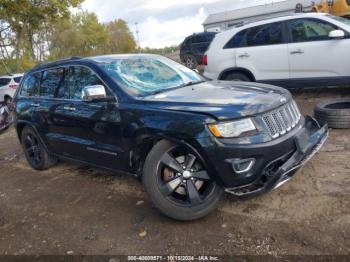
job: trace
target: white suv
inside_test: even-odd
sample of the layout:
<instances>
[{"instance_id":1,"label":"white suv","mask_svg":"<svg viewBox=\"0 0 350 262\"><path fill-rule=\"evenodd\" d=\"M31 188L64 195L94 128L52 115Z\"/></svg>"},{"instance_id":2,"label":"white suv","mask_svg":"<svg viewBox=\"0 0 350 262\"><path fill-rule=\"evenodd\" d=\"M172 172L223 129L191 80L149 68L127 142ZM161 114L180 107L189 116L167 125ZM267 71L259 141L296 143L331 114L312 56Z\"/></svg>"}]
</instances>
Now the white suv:
<instances>
[{"instance_id":1,"label":"white suv","mask_svg":"<svg viewBox=\"0 0 350 262\"><path fill-rule=\"evenodd\" d=\"M292 87L334 86L350 84L350 20L325 14L308 13L282 17L251 23L217 34L203 58L203 63L206 65L204 75L210 79L223 80L255 81L279 85L287 88Z\"/></svg>"},{"instance_id":2,"label":"white suv","mask_svg":"<svg viewBox=\"0 0 350 262\"><path fill-rule=\"evenodd\" d=\"M0 76L0 102L5 102L5 103L12 100L14 94L18 86L23 75L24 74L12 74L14 75Z\"/></svg>"}]
</instances>

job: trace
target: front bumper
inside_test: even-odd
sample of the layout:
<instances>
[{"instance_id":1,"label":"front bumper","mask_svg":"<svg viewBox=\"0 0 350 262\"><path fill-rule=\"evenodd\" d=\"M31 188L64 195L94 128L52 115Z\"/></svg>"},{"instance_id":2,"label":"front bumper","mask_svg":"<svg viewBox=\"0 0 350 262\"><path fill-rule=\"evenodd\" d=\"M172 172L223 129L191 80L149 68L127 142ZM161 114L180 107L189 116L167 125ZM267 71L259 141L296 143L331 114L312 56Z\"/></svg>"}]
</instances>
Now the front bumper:
<instances>
[{"instance_id":1,"label":"front bumper","mask_svg":"<svg viewBox=\"0 0 350 262\"><path fill-rule=\"evenodd\" d=\"M251 157L257 158L257 168L246 176L234 173L226 167L226 174L218 174L224 181L223 185L227 192L241 198L246 197L255 196L276 188L280 186L292 178L295 173L318 152L326 140L328 135L328 129L327 125L322 127L319 126L318 122L311 117L307 116L302 127L296 130L289 136L264 145L250 146L245 149L240 148L235 150L231 145L228 151L227 147L220 148L225 151L225 157L229 156L229 151L236 157L244 156L244 158ZM216 166L223 166L219 164Z\"/></svg>"}]
</instances>

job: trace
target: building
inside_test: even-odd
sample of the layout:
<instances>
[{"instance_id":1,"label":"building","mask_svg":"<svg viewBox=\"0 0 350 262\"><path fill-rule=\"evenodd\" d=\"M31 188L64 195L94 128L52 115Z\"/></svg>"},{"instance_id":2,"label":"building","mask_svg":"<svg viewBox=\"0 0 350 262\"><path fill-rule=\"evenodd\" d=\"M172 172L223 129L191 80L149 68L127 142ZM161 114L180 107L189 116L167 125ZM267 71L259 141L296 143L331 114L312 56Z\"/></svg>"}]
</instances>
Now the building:
<instances>
[{"instance_id":1,"label":"building","mask_svg":"<svg viewBox=\"0 0 350 262\"><path fill-rule=\"evenodd\" d=\"M218 32L226 30L230 28L247 22L266 19L273 17L289 15L295 12L298 4L302 4L304 12L312 11L312 8L315 2L317 3L319 1L303 0L286 0L288 1L276 2L267 4L263 4L247 8L239 9L217 13L209 15L203 24L204 31L211 31Z\"/></svg>"}]
</instances>

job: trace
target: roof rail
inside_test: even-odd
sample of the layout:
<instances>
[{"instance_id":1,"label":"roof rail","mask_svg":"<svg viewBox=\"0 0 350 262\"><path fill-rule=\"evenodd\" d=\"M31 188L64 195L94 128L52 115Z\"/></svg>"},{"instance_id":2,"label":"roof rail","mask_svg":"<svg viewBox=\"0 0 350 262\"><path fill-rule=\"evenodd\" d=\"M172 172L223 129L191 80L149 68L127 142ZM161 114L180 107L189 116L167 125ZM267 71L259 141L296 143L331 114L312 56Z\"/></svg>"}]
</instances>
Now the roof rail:
<instances>
[{"instance_id":1,"label":"roof rail","mask_svg":"<svg viewBox=\"0 0 350 262\"><path fill-rule=\"evenodd\" d=\"M304 14L310 12L297 12L299 13L294 13L281 15L281 14L272 15L268 17L265 18L249 19L245 21L240 22L235 25L232 26L228 28L228 30L232 28L237 28L253 23L267 20L279 18L291 16L296 16Z\"/></svg>"},{"instance_id":2,"label":"roof rail","mask_svg":"<svg viewBox=\"0 0 350 262\"><path fill-rule=\"evenodd\" d=\"M39 64L33 68L32 69L32 70L36 69L40 69L42 67L51 65L55 65L57 63L73 60L83 59L82 58L84 57L76 56L72 56L72 57L60 59L58 60L46 62Z\"/></svg>"}]
</instances>

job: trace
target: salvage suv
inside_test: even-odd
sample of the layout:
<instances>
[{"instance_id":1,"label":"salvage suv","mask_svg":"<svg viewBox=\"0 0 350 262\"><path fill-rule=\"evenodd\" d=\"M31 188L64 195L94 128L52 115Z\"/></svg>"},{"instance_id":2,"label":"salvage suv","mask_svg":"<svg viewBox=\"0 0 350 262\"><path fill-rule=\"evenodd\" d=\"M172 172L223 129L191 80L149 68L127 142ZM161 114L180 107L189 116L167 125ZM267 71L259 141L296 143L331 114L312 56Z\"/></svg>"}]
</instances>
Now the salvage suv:
<instances>
[{"instance_id":1,"label":"salvage suv","mask_svg":"<svg viewBox=\"0 0 350 262\"><path fill-rule=\"evenodd\" d=\"M38 66L26 73L15 98L16 112L16 130L27 160L34 169L43 170L55 165L58 159L68 159L94 166L135 175L141 178L146 191L155 207L169 217L180 220L192 220L205 216L215 208L224 191L239 197L247 197L261 194L279 186L290 179L317 151L325 141L328 133L327 126L320 127L314 119L308 116L304 118L287 90L277 87L262 84L224 81L208 81L190 69L164 57L154 55L134 54L130 55L112 55L87 58L72 58Z\"/></svg>"}]
</instances>

